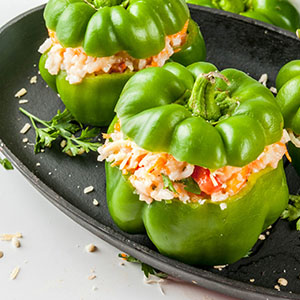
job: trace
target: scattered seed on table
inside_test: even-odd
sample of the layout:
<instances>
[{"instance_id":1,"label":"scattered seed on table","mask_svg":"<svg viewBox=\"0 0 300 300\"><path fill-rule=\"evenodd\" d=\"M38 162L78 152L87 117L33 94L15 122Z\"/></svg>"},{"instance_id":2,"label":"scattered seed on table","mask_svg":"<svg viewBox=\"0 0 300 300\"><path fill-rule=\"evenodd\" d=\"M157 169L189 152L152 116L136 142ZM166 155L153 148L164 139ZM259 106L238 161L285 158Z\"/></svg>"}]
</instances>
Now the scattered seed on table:
<instances>
[{"instance_id":1,"label":"scattered seed on table","mask_svg":"<svg viewBox=\"0 0 300 300\"><path fill-rule=\"evenodd\" d=\"M93 191L94 189L94 187L93 186L89 186L84 189L84 193L87 194Z\"/></svg>"},{"instance_id":2,"label":"scattered seed on table","mask_svg":"<svg viewBox=\"0 0 300 300\"><path fill-rule=\"evenodd\" d=\"M20 267L15 267L13 271L11 272L10 276L10 280L12 280L16 279L16 278L18 275L20 271Z\"/></svg>"},{"instance_id":3,"label":"scattered seed on table","mask_svg":"<svg viewBox=\"0 0 300 300\"><path fill-rule=\"evenodd\" d=\"M93 204L94 206L98 206L99 204L99 202L95 199L93 199Z\"/></svg>"},{"instance_id":4,"label":"scattered seed on table","mask_svg":"<svg viewBox=\"0 0 300 300\"><path fill-rule=\"evenodd\" d=\"M0 240L5 241L11 241L13 237L20 238L22 238L23 237L21 233L17 233L15 234L4 234L0 235Z\"/></svg>"},{"instance_id":5,"label":"scattered seed on table","mask_svg":"<svg viewBox=\"0 0 300 300\"><path fill-rule=\"evenodd\" d=\"M274 87L270 87L270 91L274 94L277 94L277 89Z\"/></svg>"},{"instance_id":6,"label":"scattered seed on table","mask_svg":"<svg viewBox=\"0 0 300 300\"><path fill-rule=\"evenodd\" d=\"M31 126L29 123L26 123L20 131L21 134L25 134L30 130Z\"/></svg>"},{"instance_id":7,"label":"scattered seed on table","mask_svg":"<svg viewBox=\"0 0 300 300\"><path fill-rule=\"evenodd\" d=\"M30 80L30 84L36 84L37 82L37 76L33 76Z\"/></svg>"},{"instance_id":8,"label":"scattered seed on table","mask_svg":"<svg viewBox=\"0 0 300 300\"><path fill-rule=\"evenodd\" d=\"M15 95L16 98L20 98L26 94L27 92L28 91L24 88L23 88L19 90Z\"/></svg>"},{"instance_id":9,"label":"scattered seed on table","mask_svg":"<svg viewBox=\"0 0 300 300\"><path fill-rule=\"evenodd\" d=\"M275 289L279 291L280 291L280 286L279 285L275 285L274 288Z\"/></svg>"},{"instance_id":10,"label":"scattered seed on table","mask_svg":"<svg viewBox=\"0 0 300 300\"><path fill-rule=\"evenodd\" d=\"M90 244L85 247L85 248L87 252L94 252L98 249L97 248L94 244Z\"/></svg>"},{"instance_id":11,"label":"scattered seed on table","mask_svg":"<svg viewBox=\"0 0 300 300\"><path fill-rule=\"evenodd\" d=\"M262 74L259 80L259 83L264 84L262 85L266 86L268 79L268 74L264 73L266 74Z\"/></svg>"},{"instance_id":12,"label":"scattered seed on table","mask_svg":"<svg viewBox=\"0 0 300 300\"><path fill-rule=\"evenodd\" d=\"M25 104L29 102L29 100L25 99L21 99L23 100L19 100L19 104Z\"/></svg>"},{"instance_id":13,"label":"scattered seed on table","mask_svg":"<svg viewBox=\"0 0 300 300\"><path fill-rule=\"evenodd\" d=\"M288 281L284 278L280 278L279 277L278 282L281 286L287 286L288 285Z\"/></svg>"},{"instance_id":14,"label":"scattered seed on table","mask_svg":"<svg viewBox=\"0 0 300 300\"><path fill-rule=\"evenodd\" d=\"M11 241L13 246L17 248L19 248L21 245L19 239L17 237L13 237Z\"/></svg>"}]
</instances>

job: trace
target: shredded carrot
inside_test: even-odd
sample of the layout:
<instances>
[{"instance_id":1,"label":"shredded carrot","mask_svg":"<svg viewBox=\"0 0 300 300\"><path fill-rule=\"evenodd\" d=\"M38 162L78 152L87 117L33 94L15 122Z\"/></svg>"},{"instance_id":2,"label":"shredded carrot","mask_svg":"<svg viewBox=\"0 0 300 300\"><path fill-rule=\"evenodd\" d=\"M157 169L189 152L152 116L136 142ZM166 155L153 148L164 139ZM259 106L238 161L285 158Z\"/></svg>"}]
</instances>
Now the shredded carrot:
<instances>
[{"instance_id":1,"label":"shredded carrot","mask_svg":"<svg viewBox=\"0 0 300 300\"><path fill-rule=\"evenodd\" d=\"M179 36L185 35L187 31L189 23L189 18L184 25L184 26L181 31L178 32L174 34L169 36L171 38L175 38Z\"/></svg>"},{"instance_id":2,"label":"shredded carrot","mask_svg":"<svg viewBox=\"0 0 300 300\"><path fill-rule=\"evenodd\" d=\"M153 166L149 168L147 172L149 173L153 171L155 169L160 169L166 164L167 160L167 154L165 153L161 155L157 160Z\"/></svg>"},{"instance_id":3,"label":"shredded carrot","mask_svg":"<svg viewBox=\"0 0 300 300\"><path fill-rule=\"evenodd\" d=\"M120 132L121 129L120 122L118 122L114 124L114 130Z\"/></svg>"},{"instance_id":4,"label":"shredded carrot","mask_svg":"<svg viewBox=\"0 0 300 300\"><path fill-rule=\"evenodd\" d=\"M121 161L116 161L112 163L111 166L113 167L117 166L121 164Z\"/></svg>"},{"instance_id":5,"label":"shredded carrot","mask_svg":"<svg viewBox=\"0 0 300 300\"><path fill-rule=\"evenodd\" d=\"M248 165L244 167L243 167L240 173L235 173L232 177L226 184L227 186L225 190L227 191L231 191L235 194L239 191L246 182L249 176L250 172L249 166Z\"/></svg>"},{"instance_id":6,"label":"shredded carrot","mask_svg":"<svg viewBox=\"0 0 300 300\"><path fill-rule=\"evenodd\" d=\"M127 255L125 253L121 253L121 256L123 260L127 260Z\"/></svg>"},{"instance_id":7,"label":"shredded carrot","mask_svg":"<svg viewBox=\"0 0 300 300\"><path fill-rule=\"evenodd\" d=\"M102 137L105 139L111 138L110 137L111 135L106 133L102 133Z\"/></svg>"},{"instance_id":8,"label":"shredded carrot","mask_svg":"<svg viewBox=\"0 0 300 300\"><path fill-rule=\"evenodd\" d=\"M292 162L292 159L288 151L288 149L285 153L286 158L290 161L288 162Z\"/></svg>"}]
</instances>

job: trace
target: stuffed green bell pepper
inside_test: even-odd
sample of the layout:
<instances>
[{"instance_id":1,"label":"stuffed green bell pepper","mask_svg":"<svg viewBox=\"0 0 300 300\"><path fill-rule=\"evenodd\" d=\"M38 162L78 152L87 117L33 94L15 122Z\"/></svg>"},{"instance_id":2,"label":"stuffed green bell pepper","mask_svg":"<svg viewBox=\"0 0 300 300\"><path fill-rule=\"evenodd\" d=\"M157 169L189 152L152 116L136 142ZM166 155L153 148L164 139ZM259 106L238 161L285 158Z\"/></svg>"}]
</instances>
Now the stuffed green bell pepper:
<instances>
[{"instance_id":1,"label":"stuffed green bell pepper","mask_svg":"<svg viewBox=\"0 0 300 300\"><path fill-rule=\"evenodd\" d=\"M124 85L135 72L150 66L163 66L170 57L174 60L186 65L196 61L205 60L206 52L204 41L198 26L190 17L188 8L184 0L51 0L47 3L44 13L46 26L49 32L49 37L39 50L42 54L39 66L41 74L50 87L57 91L65 105L76 119L81 122L93 125L107 125L112 121L114 114L113 109Z\"/></svg>"},{"instance_id":2,"label":"stuffed green bell pepper","mask_svg":"<svg viewBox=\"0 0 300 300\"><path fill-rule=\"evenodd\" d=\"M281 68L277 76L276 81L276 86L279 91L278 92L276 99L282 111L285 123L285 127L289 134L291 140L288 145L288 149L291 156L293 166L294 166L300 176L300 60L295 60L288 63Z\"/></svg>"},{"instance_id":3,"label":"stuffed green bell pepper","mask_svg":"<svg viewBox=\"0 0 300 300\"><path fill-rule=\"evenodd\" d=\"M106 160L107 192L108 207L113 220L124 231L134 233L146 232L159 251L163 254L187 263L197 265L201 264L210 265L232 263L245 256L255 243L260 233L277 219L288 203L288 189L281 159L286 151L283 135L283 117L271 91L244 73L234 69L227 69L219 72L214 65L207 63L195 63L186 68L176 63L168 63L162 68L150 68L142 71L132 77L127 83L116 106L117 116L104 136L106 142L99 150L99 161Z\"/></svg>"},{"instance_id":4,"label":"stuffed green bell pepper","mask_svg":"<svg viewBox=\"0 0 300 300\"><path fill-rule=\"evenodd\" d=\"M186 0L187 3L210 7L219 9L239 14L244 16L262 21L266 23L272 24L287 30L294 32L300 28L300 16L296 8L287 0Z\"/></svg>"}]
</instances>

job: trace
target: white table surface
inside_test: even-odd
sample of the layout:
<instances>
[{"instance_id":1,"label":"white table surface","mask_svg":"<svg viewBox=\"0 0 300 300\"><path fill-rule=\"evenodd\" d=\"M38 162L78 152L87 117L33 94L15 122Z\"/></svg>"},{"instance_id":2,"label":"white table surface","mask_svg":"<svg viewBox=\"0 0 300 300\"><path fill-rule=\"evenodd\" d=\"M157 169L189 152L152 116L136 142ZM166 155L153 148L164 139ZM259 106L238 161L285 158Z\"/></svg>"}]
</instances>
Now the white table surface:
<instances>
[{"instance_id":1,"label":"white table surface","mask_svg":"<svg viewBox=\"0 0 300 300\"><path fill-rule=\"evenodd\" d=\"M17 170L5 171L0 165L0 234L22 232L21 248L14 248L11 242L0 241L0 250L5 254L0 260L0 299L9 300L15 299L30 300L40 299L47 300L82 300L139 299L148 300L152 299L193 300L228 300L233 299L187 283L167 280L162 284L164 295L157 284L149 285L144 283L144 277L138 265L127 263L121 267L121 261L118 257L119 250L111 246L77 224L52 205L38 192L31 185ZM0 0L0 27L14 17L27 10L46 2L42 0ZM85 252L85 246L92 243L98 247L98 251L91 253ZM20 267L20 272L15 280L9 280L10 274L16 266ZM92 273L97 277L93 280L87 279ZM299 6L300 0L293 0Z\"/></svg>"}]
</instances>

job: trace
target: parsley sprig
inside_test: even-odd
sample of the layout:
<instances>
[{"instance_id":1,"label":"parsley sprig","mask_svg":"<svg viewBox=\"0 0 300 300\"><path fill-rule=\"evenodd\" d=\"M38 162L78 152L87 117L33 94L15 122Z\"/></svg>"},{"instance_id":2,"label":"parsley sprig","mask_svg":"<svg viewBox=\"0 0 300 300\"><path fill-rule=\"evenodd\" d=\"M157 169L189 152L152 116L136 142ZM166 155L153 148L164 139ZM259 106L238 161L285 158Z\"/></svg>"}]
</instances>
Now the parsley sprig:
<instances>
[{"instance_id":1,"label":"parsley sprig","mask_svg":"<svg viewBox=\"0 0 300 300\"><path fill-rule=\"evenodd\" d=\"M196 182L192 177L190 177L174 182L178 182L181 183L185 185L184 189L188 192L195 193L193 194L200 195L201 193L201 191L199 186ZM163 178L164 188L169 190L172 192L177 193L176 189L174 187L173 182L167 175L161 174L162 178Z\"/></svg>"},{"instance_id":2,"label":"parsley sprig","mask_svg":"<svg viewBox=\"0 0 300 300\"><path fill-rule=\"evenodd\" d=\"M141 269L146 277L149 278L150 274L151 274L160 278L165 279L169 276L165 273L158 271L152 267L131 256L124 253L120 253L118 256L124 260L128 262L135 263L137 263L141 265Z\"/></svg>"},{"instance_id":3,"label":"parsley sprig","mask_svg":"<svg viewBox=\"0 0 300 300\"><path fill-rule=\"evenodd\" d=\"M19 110L28 117L29 117L36 132L36 140L34 150L35 153L39 153L43 149L46 147L50 148L53 142L59 138L65 139L65 144L62 151L66 153L71 156L75 156L81 154L85 152L87 153L90 151L96 151L102 144L92 141L97 137L99 133L99 129L95 128L88 128L90 127L83 128L82 124L78 123L74 118L69 111L65 109L62 113L59 109L55 116L49 121L45 121L38 118L22 108ZM35 123L39 123L45 127L38 128ZM75 136L75 134L80 131L81 131L79 136Z\"/></svg>"},{"instance_id":4,"label":"parsley sprig","mask_svg":"<svg viewBox=\"0 0 300 300\"><path fill-rule=\"evenodd\" d=\"M296 224L296 228L299 232L300 230L300 195L290 195L289 197L290 203L286 209L283 212L281 217L284 219L288 219L288 221L293 221L297 220Z\"/></svg>"},{"instance_id":5,"label":"parsley sprig","mask_svg":"<svg viewBox=\"0 0 300 300\"><path fill-rule=\"evenodd\" d=\"M13 167L10 161L7 159L6 158L2 159L0 157L0 165L1 165L7 170L13 170Z\"/></svg>"}]
</instances>

